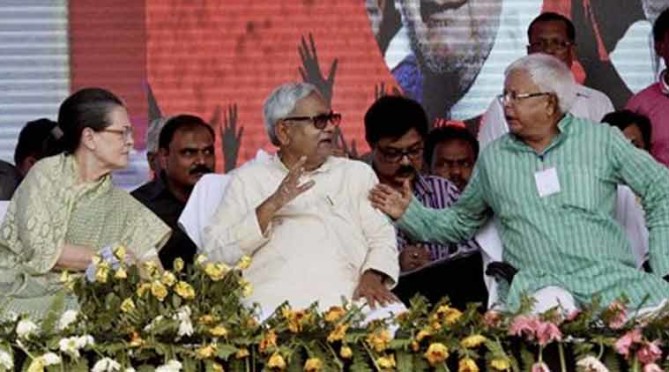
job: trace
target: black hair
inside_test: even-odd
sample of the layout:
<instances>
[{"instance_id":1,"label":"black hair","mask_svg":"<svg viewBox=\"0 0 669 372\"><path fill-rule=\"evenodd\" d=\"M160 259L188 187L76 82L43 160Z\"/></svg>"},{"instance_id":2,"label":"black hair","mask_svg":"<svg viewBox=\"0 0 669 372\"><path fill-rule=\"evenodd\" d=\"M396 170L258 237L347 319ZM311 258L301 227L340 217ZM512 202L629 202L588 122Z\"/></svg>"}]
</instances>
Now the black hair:
<instances>
[{"instance_id":1,"label":"black hair","mask_svg":"<svg viewBox=\"0 0 669 372\"><path fill-rule=\"evenodd\" d=\"M656 43L661 42L669 30L669 7L664 9L655 21L652 29L654 41Z\"/></svg>"},{"instance_id":2,"label":"black hair","mask_svg":"<svg viewBox=\"0 0 669 372\"><path fill-rule=\"evenodd\" d=\"M607 123L618 128L622 131L626 128L633 124L636 124L640 131L645 144L646 150L650 152L652 130L650 120L644 115L628 110L621 110L619 111L611 112L607 114L602 118L601 123Z\"/></svg>"},{"instance_id":3,"label":"black hair","mask_svg":"<svg viewBox=\"0 0 669 372\"><path fill-rule=\"evenodd\" d=\"M164 149L169 150L169 146L176 132L180 130L191 130L202 127L206 128L215 140L215 133L211 126L198 116L182 114L172 117L168 120L160 131L158 147L160 149Z\"/></svg>"},{"instance_id":4,"label":"black hair","mask_svg":"<svg viewBox=\"0 0 669 372\"><path fill-rule=\"evenodd\" d=\"M466 141L471 147L474 154L474 159L477 159L479 151L479 143L472 133L464 127L451 125L441 126L430 131L426 139L424 155L425 163L428 167L431 165L433 156L434 149L441 143L457 139Z\"/></svg>"},{"instance_id":5,"label":"black hair","mask_svg":"<svg viewBox=\"0 0 669 372\"><path fill-rule=\"evenodd\" d=\"M50 139L55 139L54 130L57 124L56 122L46 118L41 118L26 123L19 133L17 144L14 153L14 162L17 167L27 158L31 156L38 160L53 154L49 148L51 143Z\"/></svg>"},{"instance_id":6,"label":"black hair","mask_svg":"<svg viewBox=\"0 0 669 372\"><path fill-rule=\"evenodd\" d=\"M527 30L527 34L528 40L530 40L533 27L538 23L557 21L558 22L562 22L566 25L567 36L570 42L574 42L576 38L575 28L574 25L570 19L560 14L552 12L544 12L532 20Z\"/></svg>"},{"instance_id":7,"label":"black hair","mask_svg":"<svg viewBox=\"0 0 669 372\"><path fill-rule=\"evenodd\" d=\"M417 102L408 98L400 96L383 96L373 103L364 116L365 136L367 142L371 148L377 144L380 139L387 138L397 139L401 137L412 129L416 130L422 138L426 137L428 130L428 121L427 116L422 106Z\"/></svg>"},{"instance_id":8,"label":"black hair","mask_svg":"<svg viewBox=\"0 0 669 372\"><path fill-rule=\"evenodd\" d=\"M110 125L109 114L112 109L116 107L125 107L120 98L109 91L101 88L84 88L69 96L60 106L58 116L58 126L62 132L62 136L60 143L65 152L71 154L78 148L81 142L81 138L84 128L90 128L97 132L102 131Z\"/></svg>"}]
</instances>

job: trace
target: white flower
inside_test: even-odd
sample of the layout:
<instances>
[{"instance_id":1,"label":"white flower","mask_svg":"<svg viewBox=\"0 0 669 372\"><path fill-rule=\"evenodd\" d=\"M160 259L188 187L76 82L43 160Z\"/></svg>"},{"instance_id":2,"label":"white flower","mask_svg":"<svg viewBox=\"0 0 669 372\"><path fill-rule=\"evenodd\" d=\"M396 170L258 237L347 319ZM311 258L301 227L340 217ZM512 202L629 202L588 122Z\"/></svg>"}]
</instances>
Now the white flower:
<instances>
[{"instance_id":1,"label":"white flower","mask_svg":"<svg viewBox=\"0 0 669 372\"><path fill-rule=\"evenodd\" d=\"M184 306L179 309L176 315L176 320L179 320L178 337L188 336L192 335L194 331L193 326L191 319L191 311L189 306Z\"/></svg>"},{"instance_id":2,"label":"white flower","mask_svg":"<svg viewBox=\"0 0 669 372\"><path fill-rule=\"evenodd\" d=\"M182 365L179 361L175 360L170 360L165 364L160 366L155 369L155 372L177 372L181 371L182 367Z\"/></svg>"},{"instance_id":3,"label":"white flower","mask_svg":"<svg viewBox=\"0 0 669 372\"><path fill-rule=\"evenodd\" d=\"M164 318L162 315L159 315L153 319L149 324L144 327L144 331L148 332L152 330L157 324L161 322Z\"/></svg>"},{"instance_id":4,"label":"white flower","mask_svg":"<svg viewBox=\"0 0 669 372\"><path fill-rule=\"evenodd\" d=\"M67 338L59 339L59 350L72 356L73 357L77 358L80 356L79 351L83 346L81 342L78 337L71 337Z\"/></svg>"},{"instance_id":5,"label":"white flower","mask_svg":"<svg viewBox=\"0 0 669 372\"><path fill-rule=\"evenodd\" d=\"M136 371L133 367L129 367L125 369L124 372L136 372Z\"/></svg>"},{"instance_id":6,"label":"white flower","mask_svg":"<svg viewBox=\"0 0 669 372\"><path fill-rule=\"evenodd\" d=\"M584 372L609 372L609 369L597 358L593 356L588 356L581 359L577 362L577 366L582 368Z\"/></svg>"},{"instance_id":7,"label":"white flower","mask_svg":"<svg viewBox=\"0 0 669 372\"><path fill-rule=\"evenodd\" d=\"M7 352L4 350L0 350L0 369L4 369L10 371L12 371L14 368L12 356Z\"/></svg>"},{"instance_id":8,"label":"white flower","mask_svg":"<svg viewBox=\"0 0 669 372\"><path fill-rule=\"evenodd\" d=\"M58 330L62 331L63 330L64 330L73 323L76 319L78 315L78 312L74 310L66 310L62 315L59 320L58 325Z\"/></svg>"},{"instance_id":9,"label":"white flower","mask_svg":"<svg viewBox=\"0 0 669 372\"><path fill-rule=\"evenodd\" d=\"M26 338L33 334L35 334L38 329L37 325L33 322L27 319L24 319L18 322L17 326L16 331L19 338Z\"/></svg>"},{"instance_id":10,"label":"white flower","mask_svg":"<svg viewBox=\"0 0 669 372\"><path fill-rule=\"evenodd\" d=\"M92 369L92 372L111 372L120 371L121 367L119 363L112 359L106 357L96 362Z\"/></svg>"},{"instance_id":11,"label":"white flower","mask_svg":"<svg viewBox=\"0 0 669 372\"><path fill-rule=\"evenodd\" d=\"M75 342L76 342L77 347L80 349L90 345L94 345L94 338L90 335L82 335L84 336L77 337Z\"/></svg>"},{"instance_id":12,"label":"white flower","mask_svg":"<svg viewBox=\"0 0 669 372\"><path fill-rule=\"evenodd\" d=\"M58 355L52 352L47 352L49 353L46 353L40 357L44 362L44 366L46 366L60 364L62 360L61 359Z\"/></svg>"}]
</instances>

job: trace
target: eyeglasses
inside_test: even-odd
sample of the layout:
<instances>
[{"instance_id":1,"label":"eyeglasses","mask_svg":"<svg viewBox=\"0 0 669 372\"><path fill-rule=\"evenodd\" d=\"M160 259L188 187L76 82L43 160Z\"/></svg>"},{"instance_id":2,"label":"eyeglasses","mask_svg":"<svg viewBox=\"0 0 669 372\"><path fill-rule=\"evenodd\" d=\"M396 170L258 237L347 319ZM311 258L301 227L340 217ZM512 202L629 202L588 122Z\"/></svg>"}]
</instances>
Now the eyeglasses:
<instances>
[{"instance_id":1,"label":"eyeglasses","mask_svg":"<svg viewBox=\"0 0 669 372\"><path fill-rule=\"evenodd\" d=\"M392 163L397 163L401 161L405 156L412 160L418 159L423 156L424 147L421 146L404 150L391 148L384 148L378 147L377 149L380 153L385 161Z\"/></svg>"},{"instance_id":2,"label":"eyeglasses","mask_svg":"<svg viewBox=\"0 0 669 372\"><path fill-rule=\"evenodd\" d=\"M331 112L327 114L322 114L314 116L305 116L289 117L281 119L287 121L311 121L315 128L321 130L327 127L329 123L334 124L332 125L337 126L340 124L342 116L338 113Z\"/></svg>"},{"instance_id":3,"label":"eyeglasses","mask_svg":"<svg viewBox=\"0 0 669 372\"><path fill-rule=\"evenodd\" d=\"M567 41L553 39L547 40L543 39L529 44L529 48L534 51L543 51L552 50L558 52L562 52L574 44L574 43Z\"/></svg>"},{"instance_id":4,"label":"eyeglasses","mask_svg":"<svg viewBox=\"0 0 669 372\"><path fill-rule=\"evenodd\" d=\"M535 97L547 95L551 95L551 93L549 92L524 93L509 92L504 93L497 96L498 99L502 105L509 103L515 103L519 101Z\"/></svg>"},{"instance_id":5,"label":"eyeglasses","mask_svg":"<svg viewBox=\"0 0 669 372\"><path fill-rule=\"evenodd\" d=\"M107 132L114 133L122 135L123 139L127 141L131 139L133 136L133 128L130 126L126 126L128 127L124 127L124 129L112 129L106 128L101 130L101 132Z\"/></svg>"}]
</instances>

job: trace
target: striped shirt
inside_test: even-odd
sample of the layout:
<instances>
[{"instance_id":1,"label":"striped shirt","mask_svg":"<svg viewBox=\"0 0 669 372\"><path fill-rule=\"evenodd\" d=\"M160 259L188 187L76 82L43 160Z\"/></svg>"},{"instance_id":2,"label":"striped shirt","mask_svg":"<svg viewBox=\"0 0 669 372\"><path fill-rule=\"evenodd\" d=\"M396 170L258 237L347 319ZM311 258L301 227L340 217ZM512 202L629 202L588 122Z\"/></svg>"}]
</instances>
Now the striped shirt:
<instances>
[{"instance_id":1,"label":"striped shirt","mask_svg":"<svg viewBox=\"0 0 669 372\"><path fill-rule=\"evenodd\" d=\"M441 209L449 207L455 203L460 195L458 189L450 182L446 179L438 176L424 175L419 174L414 182L413 193L417 200L423 205L430 208ZM457 243L424 243L430 252L432 261L441 260L448 260L458 257L467 256L479 250L479 245L472 239ZM398 230L397 235L398 247L400 251L407 245L414 245L421 242L413 240L400 230Z\"/></svg>"},{"instance_id":2,"label":"striped shirt","mask_svg":"<svg viewBox=\"0 0 669 372\"><path fill-rule=\"evenodd\" d=\"M499 218L501 239L504 245L504 260L519 269L506 296L507 307L513 311L519 306L521 298L547 286L559 286L569 291L579 303L589 302L597 294L605 304L625 295L630 301L630 307L657 305L669 296L669 284L662 279L669 271L669 171L644 151L635 149L617 128L592 124L586 120L567 114L558 124L559 133L541 155L512 135L505 135L486 148L477 163L473 176L458 202L450 209L438 211L427 209L414 200L398 223L399 227L418 239L437 241L458 241L472 236L486 221L493 211ZM635 269L634 259L623 231L613 218L617 184L626 184L641 198L646 215L649 232L650 262L655 274L649 274ZM543 197L539 195L535 179L536 172L555 167L560 186L558 192Z\"/></svg>"}]
</instances>

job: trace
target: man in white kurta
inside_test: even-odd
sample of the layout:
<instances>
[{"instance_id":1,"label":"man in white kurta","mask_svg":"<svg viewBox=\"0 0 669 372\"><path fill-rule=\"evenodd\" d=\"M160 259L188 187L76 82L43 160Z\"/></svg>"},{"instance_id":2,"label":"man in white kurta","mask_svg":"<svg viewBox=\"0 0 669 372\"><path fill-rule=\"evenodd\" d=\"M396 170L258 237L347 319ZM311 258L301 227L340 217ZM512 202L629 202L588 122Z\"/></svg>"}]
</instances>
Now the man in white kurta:
<instances>
[{"instance_id":1,"label":"man in white kurta","mask_svg":"<svg viewBox=\"0 0 669 372\"><path fill-rule=\"evenodd\" d=\"M323 161L312 167L305 166L292 190L303 187L296 196L275 211L264 229L262 209L273 198L282 195L297 169L290 162L290 145L303 140L307 136L290 131L304 130L316 133L319 145L326 146L333 125L329 123L317 134L313 116L304 117L301 102L313 101L320 106L321 96L313 92L300 100L287 117L277 120L277 131L287 135L279 146L279 153L267 161L247 165L234 172L222 201L204 235L204 252L210 260L235 264L242 255L252 256L252 263L243 275L253 285L253 293L246 300L250 303L259 302L263 314L268 315L286 300L295 308L305 308L317 301L321 309L360 297L370 302L370 293L381 294L376 300L383 305L393 301L384 301L394 296L387 289L396 282L399 273L398 256L394 228L386 216L372 207L368 199L368 192L378 181L372 169L364 163L326 155L328 151L321 151ZM283 121L312 121L305 127L294 127ZM368 287L370 277L376 277L379 281ZM326 115L316 111L307 115Z\"/></svg>"}]
</instances>

